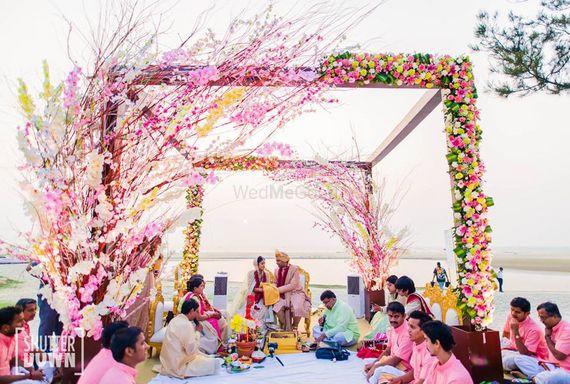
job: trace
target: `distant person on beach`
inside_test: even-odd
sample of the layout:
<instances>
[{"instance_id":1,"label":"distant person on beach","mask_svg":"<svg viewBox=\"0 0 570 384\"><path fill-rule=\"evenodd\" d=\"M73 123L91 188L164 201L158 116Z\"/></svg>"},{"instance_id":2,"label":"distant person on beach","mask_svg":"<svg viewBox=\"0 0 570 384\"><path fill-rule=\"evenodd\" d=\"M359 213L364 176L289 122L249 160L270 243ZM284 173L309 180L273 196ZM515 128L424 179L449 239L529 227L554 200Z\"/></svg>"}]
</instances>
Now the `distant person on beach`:
<instances>
[{"instance_id":1,"label":"distant person on beach","mask_svg":"<svg viewBox=\"0 0 570 384\"><path fill-rule=\"evenodd\" d=\"M499 267L499 271L497 273L497 278L499 286L499 292L504 292L503 289L503 267Z\"/></svg>"},{"instance_id":2,"label":"distant person on beach","mask_svg":"<svg viewBox=\"0 0 570 384\"><path fill-rule=\"evenodd\" d=\"M517 365L517 357L522 356L532 356L544 361L548 356L548 351L542 327L530 317L531 305L527 299L519 297L515 297L510 303L510 312L505 323L503 331L503 339L501 342L503 368L508 371L519 370L522 368Z\"/></svg>"},{"instance_id":3,"label":"distant person on beach","mask_svg":"<svg viewBox=\"0 0 570 384\"><path fill-rule=\"evenodd\" d=\"M548 359L542 360L534 356L518 356L515 361L520 370L527 376L533 379L535 384L547 384L570 383L570 323L563 320L557 305L550 302L546 302L541 304L537 307L538 315L541 321L545 326L544 337L548 350Z\"/></svg>"},{"instance_id":4,"label":"distant person on beach","mask_svg":"<svg viewBox=\"0 0 570 384\"><path fill-rule=\"evenodd\" d=\"M416 291L415 284L413 280L407 276L401 276L397 281L395 285L398 293L398 297L402 297L404 301L406 315L409 316L410 313L416 310L424 312L433 317L430 307L424 297L417 292Z\"/></svg>"},{"instance_id":5,"label":"distant person on beach","mask_svg":"<svg viewBox=\"0 0 570 384\"><path fill-rule=\"evenodd\" d=\"M445 269L442 267L440 262L437 262L436 267L433 272L432 284L435 280L436 280L439 286L442 290L446 287L446 283L450 282L449 281L449 278L447 273Z\"/></svg>"}]
</instances>

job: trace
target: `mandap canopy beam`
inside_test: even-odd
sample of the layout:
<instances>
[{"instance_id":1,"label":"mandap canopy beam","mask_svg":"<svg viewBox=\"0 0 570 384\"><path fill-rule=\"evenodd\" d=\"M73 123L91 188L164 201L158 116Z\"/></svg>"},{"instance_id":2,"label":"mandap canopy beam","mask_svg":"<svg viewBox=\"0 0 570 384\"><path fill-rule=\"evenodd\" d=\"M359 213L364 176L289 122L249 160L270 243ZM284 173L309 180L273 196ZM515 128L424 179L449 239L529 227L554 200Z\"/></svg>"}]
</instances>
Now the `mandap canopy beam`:
<instances>
[{"instance_id":1,"label":"mandap canopy beam","mask_svg":"<svg viewBox=\"0 0 570 384\"><path fill-rule=\"evenodd\" d=\"M379 163L384 158L404 140L435 108L441 101L441 94L440 90L427 90L420 99L410 110L397 126L391 132L370 156L367 161L373 166Z\"/></svg>"}]
</instances>

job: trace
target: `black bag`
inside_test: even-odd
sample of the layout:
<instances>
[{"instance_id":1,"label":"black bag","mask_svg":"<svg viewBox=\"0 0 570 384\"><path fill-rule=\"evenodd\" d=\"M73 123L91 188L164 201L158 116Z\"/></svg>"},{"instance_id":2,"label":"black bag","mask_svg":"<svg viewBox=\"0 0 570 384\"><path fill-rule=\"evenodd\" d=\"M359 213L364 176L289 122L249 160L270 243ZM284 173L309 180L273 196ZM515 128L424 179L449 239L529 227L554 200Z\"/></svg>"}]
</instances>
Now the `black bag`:
<instances>
[{"instance_id":1,"label":"black bag","mask_svg":"<svg viewBox=\"0 0 570 384\"><path fill-rule=\"evenodd\" d=\"M348 360L350 354L347 350L330 347L321 347L316 350L316 359L322 359L331 360L336 359L336 361L341 361Z\"/></svg>"}]
</instances>

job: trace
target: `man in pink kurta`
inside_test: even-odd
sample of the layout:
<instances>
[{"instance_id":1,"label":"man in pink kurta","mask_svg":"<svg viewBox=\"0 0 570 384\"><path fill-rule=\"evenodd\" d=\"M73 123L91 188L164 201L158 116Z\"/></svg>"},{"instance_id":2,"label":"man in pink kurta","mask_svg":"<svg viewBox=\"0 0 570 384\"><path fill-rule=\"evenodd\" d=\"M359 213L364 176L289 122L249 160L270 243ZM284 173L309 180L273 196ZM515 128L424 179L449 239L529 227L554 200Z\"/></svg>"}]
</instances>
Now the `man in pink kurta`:
<instances>
[{"instance_id":1,"label":"man in pink kurta","mask_svg":"<svg viewBox=\"0 0 570 384\"><path fill-rule=\"evenodd\" d=\"M455 343L449 327L440 321L429 321L421 326L426 338L426 345L429 352L435 359L430 367L426 367L426 374L424 384L474 384L467 370L451 351Z\"/></svg>"},{"instance_id":2,"label":"man in pink kurta","mask_svg":"<svg viewBox=\"0 0 570 384\"><path fill-rule=\"evenodd\" d=\"M275 271L276 284L281 297L278 302L274 304L273 309L277 316L282 327L286 330L297 329L300 319L310 316L311 303L305 292L300 280L299 267L289 264L290 257L285 253L277 250L275 254L278 267Z\"/></svg>"},{"instance_id":3,"label":"man in pink kurta","mask_svg":"<svg viewBox=\"0 0 570 384\"><path fill-rule=\"evenodd\" d=\"M428 372L424 381L424 384L474 384L468 372L459 360L455 356L453 353L449 352L449 356L448 360L442 363L441 361L437 360L432 363L431 367L428 367L427 372Z\"/></svg>"},{"instance_id":4,"label":"man in pink kurta","mask_svg":"<svg viewBox=\"0 0 570 384\"><path fill-rule=\"evenodd\" d=\"M22 309L23 319L22 327L17 334L16 341L16 351L18 359L27 366L32 366L33 362L33 356L29 354L33 348L29 322L33 321L36 315L37 309L37 302L33 299L25 298L19 300L16 304L16 306Z\"/></svg>"},{"instance_id":5,"label":"man in pink kurta","mask_svg":"<svg viewBox=\"0 0 570 384\"><path fill-rule=\"evenodd\" d=\"M425 335L421 329L422 325L433 319L426 313L421 311L412 311L407 319L409 336L413 343L412 352L410 359L410 368L403 372L398 370L397 368L385 366L376 370L383 370L383 375L374 374L382 379L389 379L388 384L422 383L427 373L427 368L433 363L434 359L429 353L426 347ZM373 379L369 382L376 383L378 380Z\"/></svg>"},{"instance_id":6,"label":"man in pink kurta","mask_svg":"<svg viewBox=\"0 0 570 384\"><path fill-rule=\"evenodd\" d=\"M557 305L550 302L540 304L537 308L538 314L541 321L545 326L544 339L548 349L548 357L542 361L532 356L519 356L516 361L522 372L533 379L535 383L539 384L556 383L570 383L570 323L563 320Z\"/></svg>"},{"instance_id":7,"label":"man in pink kurta","mask_svg":"<svg viewBox=\"0 0 570 384\"><path fill-rule=\"evenodd\" d=\"M521 369L516 363L517 356L533 356L539 359L546 359L548 355L548 351L544 337L544 333L542 329L530 316L530 302L524 298L516 297L510 303L510 312L505 323L503 331L503 337L508 338L502 340L502 356L503 368L510 371Z\"/></svg>"},{"instance_id":8,"label":"man in pink kurta","mask_svg":"<svg viewBox=\"0 0 570 384\"><path fill-rule=\"evenodd\" d=\"M100 384L136 384L136 376L137 372L136 369L125 364L117 362L115 365L106 372L99 383Z\"/></svg>"},{"instance_id":9,"label":"man in pink kurta","mask_svg":"<svg viewBox=\"0 0 570 384\"><path fill-rule=\"evenodd\" d=\"M10 383L25 379L36 380L43 380L45 376L41 370L34 370L32 369L26 370L21 367L25 375L16 375L12 374L12 369L11 362L15 357L16 335L16 330L22 328L23 322L23 316L21 307L5 307L0 310L0 382L6 382Z\"/></svg>"},{"instance_id":10,"label":"man in pink kurta","mask_svg":"<svg viewBox=\"0 0 570 384\"><path fill-rule=\"evenodd\" d=\"M144 335L141 329L137 327L130 327L117 330L111 339L111 349L113 357L116 363L104 374L99 383L102 384L136 384L136 365L142 362L146 359L148 346L146 343Z\"/></svg>"},{"instance_id":11,"label":"man in pink kurta","mask_svg":"<svg viewBox=\"0 0 570 384\"><path fill-rule=\"evenodd\" d=\"M128 323L124 321L117 321L106 326L102 333L102 348L93 358L85 368L78 381L78 384L99 384L103 375L116 364L117 364L113 358L112 353L110 349L112 336L119 330L128 328Z\"/></svg>"},{"instance_id":12,"label":"man in pink kurta","mask_svg":"<svg viewBox=\"0 0 570 384\"><path fill-rule=\"evenodd\" d=\"M372 379L372 382L378 378L385 370L383 367L388 366L394 367L403 372L410 369L410 359L413 347L413 343L410 337L407 324L405 318L405 308L401 303L396 301L388 304L386 309L391 328L387 333L388 339L387 347L376 362L366 364L364 369L368 380Z\"/></svg>"}]
</instances>

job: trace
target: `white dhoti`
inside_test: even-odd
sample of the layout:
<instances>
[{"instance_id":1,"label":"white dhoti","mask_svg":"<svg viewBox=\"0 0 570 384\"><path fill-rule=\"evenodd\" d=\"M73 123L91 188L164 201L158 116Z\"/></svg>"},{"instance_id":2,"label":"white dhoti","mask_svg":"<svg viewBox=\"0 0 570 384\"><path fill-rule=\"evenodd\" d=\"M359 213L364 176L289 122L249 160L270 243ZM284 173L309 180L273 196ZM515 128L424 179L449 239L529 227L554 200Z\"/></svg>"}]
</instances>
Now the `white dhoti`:
<instances>
[{"instance_id":1,"label":"white dhoti","mask_svg":"<svg viewBox=\"0 0 570 384\"><path fill-rule=\"evenodd\" d=\"M376 368L373 375L368 381L369 383L374 384L378 383L379 380L382 374L385 374L397 377L403 376L406 372L392 366L387 365L385 366L381 366Z\"/></svg>"},{"instance_id":2,"label":"white dhoti","mask_svg":"<svg viewBox=\"0 0 570 384\"><path fill-rule=\"evenodd\" d=\"M517 357L522 355L517 351L509 350L501 350L503 370L510 371L520 369L517 365L515 361Z\"/></svg>"},{"instance_id":3,"label":"white dhoti","mask_svg":"<svg viewBox=\"0 0 570 384\"><path fill-rule=\"evenodd\" d=\"M546 363L547 370L541 365L539 364L539 360L535 357L522 355L518 354L520 355L515 357L515 363L520 371L530 378L533 378L543 372L547 372L559 370L554 364Z\"/></svg>"}]
</instances>

